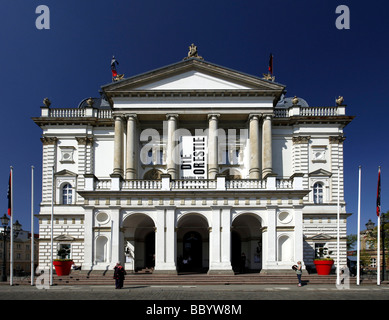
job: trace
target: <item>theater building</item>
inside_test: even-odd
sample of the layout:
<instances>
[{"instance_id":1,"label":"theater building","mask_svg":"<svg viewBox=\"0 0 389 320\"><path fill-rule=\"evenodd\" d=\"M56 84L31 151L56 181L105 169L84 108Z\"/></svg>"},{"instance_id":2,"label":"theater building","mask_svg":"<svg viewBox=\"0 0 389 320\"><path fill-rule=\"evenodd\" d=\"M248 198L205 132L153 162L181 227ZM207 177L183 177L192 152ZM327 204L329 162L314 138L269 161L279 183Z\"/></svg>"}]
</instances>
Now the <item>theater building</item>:
<instances>
[{"instance_id":1,"label":"theater building","mask_svg":"<svg viewBox=\"0 0 389 320\"><path fill-rule=\"evenodd\" d=\"M151 268L156 273L176 273L182 270L227 274L240 271L241 256L244 252L246 270L269 272L276 270L291 270L291 265L300 260L304 266L313 266L315 248L326 246L336 260L338 193L340 198L340 263L346 266L346 234L347 216L343 184L343 160L344 128L351 120L341 98L328 107L312 107L302 98L285 98L286 87L276 82L206 62L201 57L188 55L184 60L146 73L122 79L102 86L100 98L88 98L73 108L54 108L46 98L40 115L32 120L42 128L43 157L42 198L39 215L39 264L42 269L50 264L51 219L53 207L54 254L62 247L70 248L69 257L84 270L111 270L118 260L124 264L128 272Z\"/></svg>"}]
</instances>

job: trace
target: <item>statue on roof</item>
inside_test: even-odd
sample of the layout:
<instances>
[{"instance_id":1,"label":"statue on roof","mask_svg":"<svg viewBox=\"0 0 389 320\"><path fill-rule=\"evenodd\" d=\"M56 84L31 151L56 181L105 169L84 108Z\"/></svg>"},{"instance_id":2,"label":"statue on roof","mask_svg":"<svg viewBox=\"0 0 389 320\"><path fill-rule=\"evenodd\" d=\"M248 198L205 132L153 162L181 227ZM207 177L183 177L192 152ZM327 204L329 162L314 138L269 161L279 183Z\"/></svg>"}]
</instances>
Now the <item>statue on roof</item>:
<instances>
[{"instance_id":1,"label":"statue on roof","mask_svg":"<svg viewBox=\"0 0 389 320\"><path fill-rule=\"evenodd\" d=\"M198 55L197 46L196 46L192 43L189 47L189 49L188 56L183 59L186 60L192 58L196 58L201 60L205 60L200 56Z\"/></svg>"}]
</instances>

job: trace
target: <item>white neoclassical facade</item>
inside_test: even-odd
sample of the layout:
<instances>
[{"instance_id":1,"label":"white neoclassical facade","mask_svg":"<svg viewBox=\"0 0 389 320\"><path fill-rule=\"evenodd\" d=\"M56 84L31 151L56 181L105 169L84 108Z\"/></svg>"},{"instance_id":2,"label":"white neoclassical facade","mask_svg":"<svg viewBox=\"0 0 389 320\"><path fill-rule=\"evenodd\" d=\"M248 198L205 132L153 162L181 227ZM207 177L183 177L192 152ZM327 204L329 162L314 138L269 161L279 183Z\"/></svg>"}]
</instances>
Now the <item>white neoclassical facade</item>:
<instances>
[{"instance_id":1,"label":"white neoclassical facade","mask_svg":"<svg viewBox=\"0 0 389 320\"><path fill-rule=\"evenodd\" d=\"M337 209L338 193L340 197L341 264L346 264L346 220L349 215L345 206L343 184L343 129L353 118L345 114L345 106L340 100L332 107L312 107L302 98L286 98L284 85L219 66L195 57L139 75L113 82L101 87L101 97L84 99L77 108L53 108L46 99L40 116L32 119L42 128L43 156L42 198L39 216L39 265L43 268L50 263L51 216L53 199L54 252L63 247L70 249L69 256L84 270L110 270L120 260L129 272L151 267L157 273L173 273L187 269L215 273L239 273L242 253L246 255L245 268L268 273L275 270L290 270L292 264L300 260L306 266L312 266L315 248L325 246L336 259Z\"/></svg>"}]
</instances>

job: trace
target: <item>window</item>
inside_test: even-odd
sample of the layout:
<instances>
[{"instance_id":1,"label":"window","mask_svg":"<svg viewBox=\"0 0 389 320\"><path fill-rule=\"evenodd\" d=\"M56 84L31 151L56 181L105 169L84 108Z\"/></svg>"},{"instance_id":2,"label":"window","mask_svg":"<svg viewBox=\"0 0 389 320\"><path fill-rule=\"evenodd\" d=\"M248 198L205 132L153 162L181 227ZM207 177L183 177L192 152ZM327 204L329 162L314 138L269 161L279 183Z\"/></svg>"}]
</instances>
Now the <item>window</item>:
<instances>
[{"instance_id":1,"label":"window","mask_svg":"<svg viewBox=\"0 0 389 320\"><path fill-rule=\"evenodd\" d=\"M323 203L323 185L320 183L315 183L313 187L313 199L315 204L319 204Z\"/></svg>"},{"instance_id":2,"label":"window","mask_svg":"<svg viewBox=\"0 0 389 320\"><path fill-rule=\"evenodd\" d=\"M62 191L62 204L72 204L72 186L68 183L67 183L63 186Z\"/></svg>"}]
</instances>

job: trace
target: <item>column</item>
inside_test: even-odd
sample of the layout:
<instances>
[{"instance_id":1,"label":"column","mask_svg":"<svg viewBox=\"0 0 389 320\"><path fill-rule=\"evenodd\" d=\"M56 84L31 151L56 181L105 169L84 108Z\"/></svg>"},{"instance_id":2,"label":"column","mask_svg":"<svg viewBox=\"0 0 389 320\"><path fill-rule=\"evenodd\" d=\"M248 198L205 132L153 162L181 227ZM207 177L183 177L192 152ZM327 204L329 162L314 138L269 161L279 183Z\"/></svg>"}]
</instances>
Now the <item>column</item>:
<instances>
[{"instance_id":1,"label":"column","mask_svg":"<svg viewBox=\"0 0 389 320\"><path fill-rule=\"evenodd\" d=\"M175 206L168 206L166 207L156 207L156 236L155 259L155 264L154 273L160 273L175 274L177 273L175 259L176 261L176 244L175 221Z\"/></svg>"},{"instance_id":2,"label":"column","mask_svg":"<svg viewBox=\"0 0 389 320\"><path fill-rule=\"evenodd\" d=\"M219 171L218 166L218 120L221 114L209 114L208 117L209 124L208 135L208 179L215 179Z\"/></svg>"},{"instance_id":3,"label":"column","mask_svg":"<svg viewBox=\"0 0 389 320\"><path fill-rule=\"evenodd\" d=\"M91 269L93 265L93 248L95 247L93 241L94 243L94 232L93 209L91 208L86 208L84 214L84 260L82 264L82 269L85 270L91 270Z\"/></svg>"},{"instance_id":4,"label":"column","mask_svg":"<svg viewBox=\"0 0 389 320\"><path fill-rule=\"evenodd\" d=\"M263 269L267 270L276 269L277 265L276 258L277 260L277 236L276 207L271 206L267 206L267 231L265 235L266 237L266 241L263 241L267 248L264 248L265 255L263 258Z\"/></svg>"},{"instance_id":5,"label":"column","mask_svg":"<svg viewBox=\"0 0 389 320\"><path fill-rule=\"evenodd\" d=\"M272 174L272 124L272 120L270 115L265 115L263 119L262 142L262 176L264 179L267 175Z\"/></svg>"},{"instance_id":6,"label":"column","mask_svg":"<svg viewBox=\"0 0 389 320\"><path fill-rule=\"evenodd\" d=\"M170 174L172 179L177 179L178 177L177 172L177 168L178 156L176 153L176 135L178 116L177 114L167 114L166 117L168 121L167 146L167 173Z\"/></svg>"},{"instance_id":7,"label":"column","mask_svg":"<svg viewBox=\"0 0 389 320\"><path fill-rule=\"evenodd\" d=\"M136 179L137 175L136 168L136 127L137 115L135 114L131 114L127 116L127 143L126 166L126 179Z\"/></svg>"},{"instance_id":8,"label":"column","mask_svg":"<svg viewBox=\"0 0 389 320\"><path fill-rule=\"evenodd\" d=\"M232 267L230 261L231 242L230 241L230 208L212 206L212 226L209 237L210 246L209 255L209 269L208 274L233 274Z\"/></svg>"},{"instance_id":9,"label":"column","mask_svg":"<svg viewBox=\"0 0 389 320\"><path fill-rule=\"evenodd\" d=\"M297 206L295 207L294 216L294 242L295 240L294 247L294 260L297 261L302 261L303 264L303 219L302 206Z\"/></svg>"},{"instance_id":10,"label":"column","mask_svg":"<svg viewBox=\"0 0 389 320\"><path fill-rule=\"evenodd\" d=\"M123 176L123 126L124 126L122 117L120 116L116 116L114 117L115 123L115 130L114 135L115 133L114 142L114 163L113 174L117 174Z\"/></svg>"},{"instance_id":11,"label":"column","mask_svg":"<svg viewBox=\"0 0 389 320\"><path fill-rule=\"evenodd\" d=\"M259 127L260 115L249 115L249 124L250 146L250 164L249 175L250 179L261 179L260 164L260 131Z\"/></svg>"}]
</instances>

